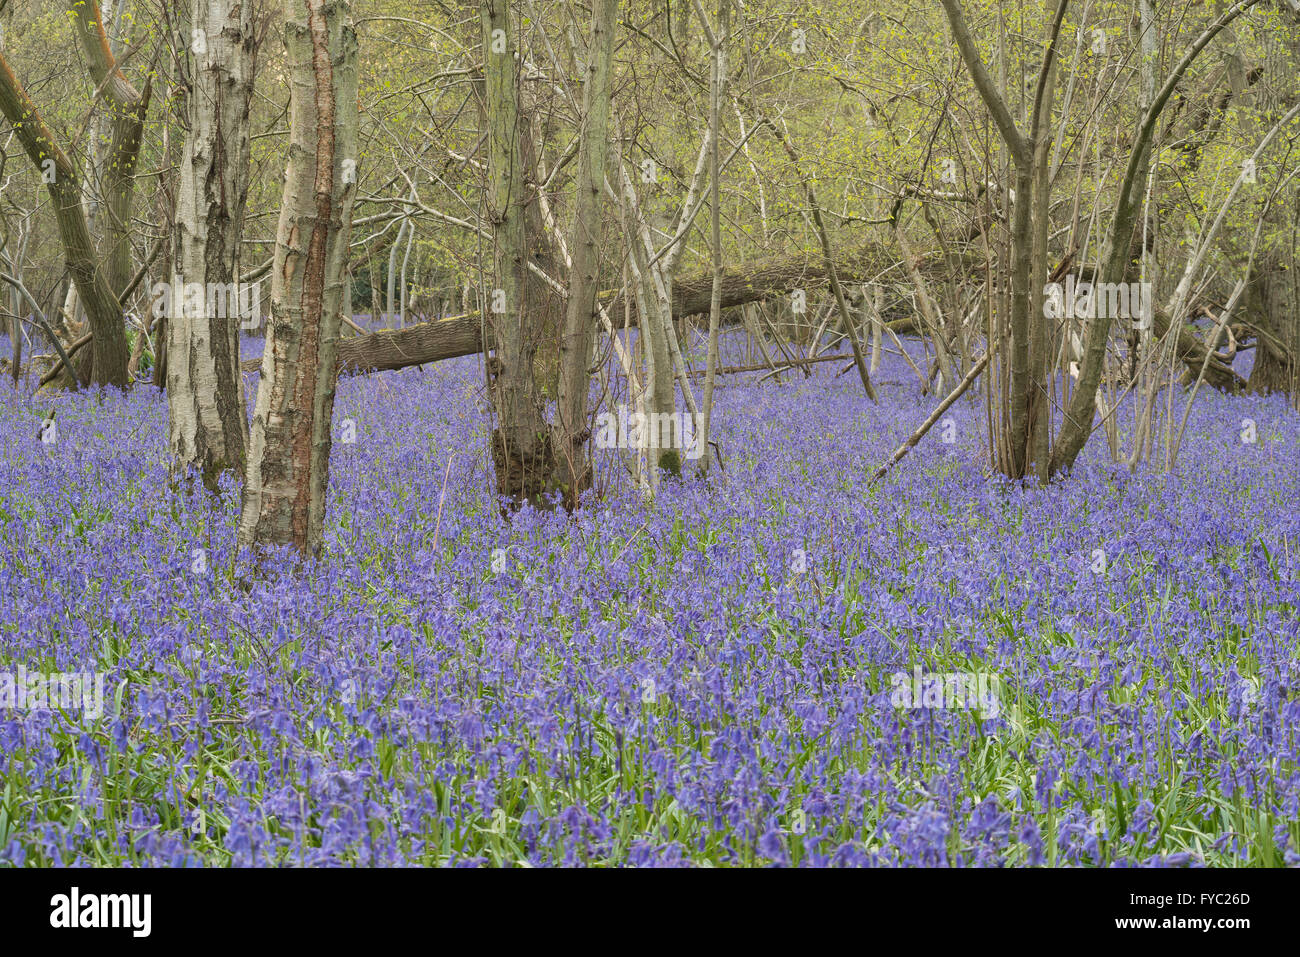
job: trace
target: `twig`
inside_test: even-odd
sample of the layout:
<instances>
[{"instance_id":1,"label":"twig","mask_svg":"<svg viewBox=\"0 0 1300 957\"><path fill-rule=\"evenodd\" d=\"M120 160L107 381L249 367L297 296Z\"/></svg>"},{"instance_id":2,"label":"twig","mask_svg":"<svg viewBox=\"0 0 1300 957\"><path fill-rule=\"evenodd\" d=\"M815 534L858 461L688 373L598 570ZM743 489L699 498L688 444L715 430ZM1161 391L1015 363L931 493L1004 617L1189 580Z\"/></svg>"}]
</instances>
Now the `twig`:
<instances>
[{"instance_id":1,"label":"twig","mask_svg":"<svg viewBox=\"0 0 1300 957\"><path fill-rule=\"evenodd\" d=\"M779 368L767 363L726 367L715 369L717 375L764 371L785 371L796 367L796 361ZM847 359L851 359L851 357L837 354L833 355L826 355L810 358L801 358L797 359L797 365L801 365ZM704 375L707 370L702 369L688 370L687 376L696 377Z\"/></svg>"},{"instance_id":2,"label":"twig","mask_svg":"<svg viewBox=\"0 0 1300 957\"><path fill-rule=\"evenodd\" d=\"M51 327L32 294L22 282L7 273L0 273L0 278L14 287L27 299L34 312L35 317L48 336L66 367L76 376L76 372L60 340Z\"/></svg>"},{"instance_id":3,"label":"twig","mask_svg":"<svg viewBox=\"0 0 1300 957\"><path fill-rule=\"evenodd\" d=\"M909 438L904 444L897 449L889 461L877 469L868 483L869 487L877 482L913 448L918 444L944 413L963 395L989 362L989 354L987 351L973 366L963 379Z\"/></svg>"}]
</instances>

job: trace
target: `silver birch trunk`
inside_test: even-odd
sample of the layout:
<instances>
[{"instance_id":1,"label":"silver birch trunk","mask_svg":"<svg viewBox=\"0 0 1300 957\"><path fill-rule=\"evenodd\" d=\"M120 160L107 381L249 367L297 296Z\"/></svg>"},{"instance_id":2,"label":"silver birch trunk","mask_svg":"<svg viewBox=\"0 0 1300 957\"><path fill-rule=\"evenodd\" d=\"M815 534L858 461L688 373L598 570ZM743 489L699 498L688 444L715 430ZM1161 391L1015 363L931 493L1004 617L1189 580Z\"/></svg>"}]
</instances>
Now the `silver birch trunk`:
<instances>
[{"instance_id":1,"label":"silver birch trunk","mask_svg":"<svg viewBox=\"0 0 1300 957\"><path fill-rule=\"evenodd\" d=\"M358 105L358 45L347 0L285 0L285 38L291 94L289 155L272 273L271 312L250 442L239 534L241 546L291 545L307 555L319 552L324 518L341 313L344 305L352 208L356 193Z\"/></svg>"},{"instance_id":2,"label":"silver birch trunk","mask_svg":"<svg viewBox=\"0 0 1300 957\"><path fill-rule=\"evenodd\" d=\"M167 322L169 435L174 470L196 468L211 488L222 471L243 472L249 433L239 363L239 331L244 295L237 285L239 256L249 177L250 141L250 106L254 82L255 46L252 4L238 0L192 0L192 23L203 52L194 51L193 87L187 101L190 135L185 141L179 174L174 238L175 276L168 281L200 285L205 291L203 310L169 309ZM227 290L218 303L206 294L210 283Z\"/></svg>"}]
</instances>

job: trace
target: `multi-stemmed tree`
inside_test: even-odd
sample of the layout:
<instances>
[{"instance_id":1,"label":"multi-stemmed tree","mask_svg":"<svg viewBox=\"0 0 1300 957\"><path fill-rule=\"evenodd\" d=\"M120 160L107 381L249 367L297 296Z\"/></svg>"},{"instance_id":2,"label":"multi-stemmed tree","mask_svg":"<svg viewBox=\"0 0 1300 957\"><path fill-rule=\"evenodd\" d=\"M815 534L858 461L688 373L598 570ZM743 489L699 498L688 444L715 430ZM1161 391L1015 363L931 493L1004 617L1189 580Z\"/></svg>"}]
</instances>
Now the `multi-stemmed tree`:
<instances>
[{"instance_id":1,"label":"multi-stemmed tree","mask_svg":"<svg viewBox=\"0 0 1300 957\"><path fill-rule=\"evenodd\" d=\"M345 290L353 205L357 194L358 46L348 0L286 0L285 38L290 89L290 141L271 281L271 310L259 389L252 424L239 530L240 544L257 547L289 545L307 554L319 550L324 519L340 326L348 298Z\"/></svg>"}]
</instances>

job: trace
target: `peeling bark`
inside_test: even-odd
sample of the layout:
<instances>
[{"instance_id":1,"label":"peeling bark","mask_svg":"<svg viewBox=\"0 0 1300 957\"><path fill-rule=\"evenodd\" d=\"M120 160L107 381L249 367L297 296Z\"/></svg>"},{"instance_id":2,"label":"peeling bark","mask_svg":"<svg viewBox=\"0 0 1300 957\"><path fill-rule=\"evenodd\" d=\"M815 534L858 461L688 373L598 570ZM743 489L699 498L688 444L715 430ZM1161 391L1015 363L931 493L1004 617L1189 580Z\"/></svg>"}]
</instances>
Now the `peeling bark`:
<instances>
[{"instance_id":1,"label":"peeling bark","mask_svg":"<svg viewBox=\"0 0 1300 957\"><path fill-rule=\"evenodd\" d=\"M174 230L175 281L204 287L215 284L236 295L234 305L226 294L219 303L205 297L204 308L196 315L185 309L169 311L167 325L167 384L170 443L174 469L197 468L210 488L223 470L242 474L249 439L239 361L239 327L238 260L248 188L250 149L249 117L255 56L252 5L241 0L192 0L192 24L204 34L206 51L195 55L193 83L187 102L190 126L181 161Z\"/></svg>"},{"instance_id":2,"label":"peeling bark","mask_svg":"<svg viewBox=\"0 0 1300 957\"><path fill-rule=\"evenodd\" d=\"M323 528L338 347L356 178L346 172L355 161L358 119L358 45L347 0L285 0L285 37L291 93L289 154L272 277L272 303L259 390L251 432L239 534L241 546L291 545L307 555L319 552Z\"/></svg>"}]
</instances>

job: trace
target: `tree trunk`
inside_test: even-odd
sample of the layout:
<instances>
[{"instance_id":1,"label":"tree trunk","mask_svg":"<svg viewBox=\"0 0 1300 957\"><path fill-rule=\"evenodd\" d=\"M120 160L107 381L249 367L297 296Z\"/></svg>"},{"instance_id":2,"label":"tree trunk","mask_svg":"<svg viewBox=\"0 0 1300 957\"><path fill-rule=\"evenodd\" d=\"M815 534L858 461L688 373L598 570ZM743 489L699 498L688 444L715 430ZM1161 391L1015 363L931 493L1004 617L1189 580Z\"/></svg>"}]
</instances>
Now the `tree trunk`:
<instances>
[{"instance_id":1,"label":"tree trunk","mask_svg":"<svg viewBox=\"0 0 1300 957\"><path fill-rule=\"evenodd\" d=\"M671 262L667 256L657 264L653 262L653 244L632 181L620 161L619 179L621 183L627 246L634 298L637 305L638 328L646 361L648 412L653 422L671 422L676 405L676 381L669 338L672 333L671 283ZM674 475L681 475L681 455L670 435L656 434L650 443L649 459L657 469L663 469ZM716 280L710 278L710 298Z\"/></svg>"},{"instance_id":2,"label":"tree trunk","mask_svg":"<svg viewBox=\"0 0 1300 957\"><path fill-rule=\"evenodd\" d=\"M592 478L587 425L587 404L590 385L589 366L597 296L600 255L602 200L607 156L613 46L617 24L618 0L599 0L593 8L591 38L588 49L583 99L584 116L578 159L576 208L570 246L572 255L568 299L559 349L559 377L557 395L557 415L552 444L555 456L556 482L570 507L576 507L581 493L591 487Z\"/></svg>"},{"instance_id":3,"label":"tree trunk","mask_svg":"<svg viewBox=\"0 0 1300 957\"><path fill-rule=\"evenodd\" d=\"M249 437L239 359L239 326L245 298L238 283L238 263L248 185L250 150L249 117L255 57L252 4L239 0L191 0L195 37L205 38L195 53L193 87L188 98L190 129L181 160L174 235L176 274L172 282L204 288L204 308L194 315L188 308L170 312L167 325L169 433L174 469L193 468L199 470L207 486L215 488L217 476L228 469L242 476ZM206 293L212 284L225 290L219 301Z\"/></svg>"},{"instance_id":4,"label":"tree trunk","mask_svg":"<svg viewBox=\"0 0 1300 957\"><path fill-rule=\"evenodd\" d=\"M487 205L493 226L495 279L489 292L488 332L494 353L486 363L498 422L491 439L498 494L507 497L516 507L526 501L542 507L546 483L554 468L551 440L534 377L533 361L537 346L537 303L532 300L536 288L529 282L523 156L518 105L518 85L513 30L507 0L481 0L480 11L485 61L488 168Z\"/></svg>"},{"instance_id":5,"label":"tree trunk","mask_svg":"<svg viewBox=\"0 0 1300 957\"><path fill-rule=\"evenodd\" d=\"M285 38L291 94L289 153L272 275L271 308L259 390L251 432L239 536L241 546L291 545L307 555L320 552L328 474L337 356L353 201L356 193L355 163L358 120L358 47L348 0L285 0Z\"/></svg>"},{"instance_id":6,"label":"tree trunk","mask_svg":"<svg viewBox=\"0 0 1300 957\"><path fill-rule=\"evenodd\" d=\"M100 263L100 256L92 240L83 201L83 190L75 168L56 142L37 109L4 59L0 55L0 110L12 125L14 133L33 164L45 180L69 273L85 305L93 336L89 362L79 381L124 388L128 386L127 369L129 350L121 309Z\"/></svg>"},{"instance_id":7,"label":"tree trunk","mask_svg":"<svg viewBox=\"0 0 1300 957\"><path fill-rule=\"evenodd\" d=\"M719 361L719 338L721 314L723 252L721 247L720 212L720 101L722 84L727 71L726 47L729 37L729 18L730 0L719 0L716 31L713 36L712 66L709 90L710 97L709 112L710 239L713 273L713 283L711 291L706 358L706 372L702 400L702 458L697 467L700 473L707 474L709 467L708 449L711 436L716 372ZM839 296L839 288L836 283L835 288Z\"/></svg>"},{"instance_id":8,"label":"tree trunk","mask_svg":"<svg viewBox=\"0 0 1300 957\"><path fill-rule=\"evenodd\" d=\"M1028 137L1019 131L1008 107L982 62L958 0L941 0L950 23L952 34L976 88L991 113L1015 169L1016 192L1012 208L1009 327L1011 335L1010 379L1005 412L1006 434L998 445L1000 469L1011 478L1024 478L1034 454L1032 427L1036 407L1035 392L1039 372L1031 366L1031 340L1043 336L1043 324L1031 313L1036 297L1030 295L1034 253L1033 202L1036 140L1044 113L1050 116L1051 80L1055 65L1056 43L1068 0L1057 0L1046 53L1040 70ZM1046 215L1050 205L1042 202L1042 215ZM1034 352L1046 354L1041 346Z\"/></svg>"},{"instance_id":9,"label":"tree trunk","mask_svg":"<svg viewBox=\"0 0 1300 957\"><path fill-rule=\"evenodd\" d=\"M104 26L104 20L96 0L68 0L67 6L91 79L103 93L112 141L102 163L102 179L104 192L103 221L100 233L100 257L112 302L94 302L79 282L77 289L95 331L94 311L113 314L115 325L122 326L126 302L121 301L132 278L131 220L135 194L135 173L143 137L144 123L151 99L152 80L148 78L142 91L138 91L127 79L119 67ZM124 380L129 381L125 367L121 372Z\"/></svg>"},{"instance_id":10,"label":"tree trunk","mask_svg":"<svg viewBox=\"0 0 1300 957\"><path fill-rule=\"evenodd\" d=\"M1247 289L1245 316L1256 336L1254 363L1248 383L1248 391L1259 394L1288 393L1293 389L1296 371L1294 359L1290 350L1290 334L1296 310L1296 294L1291 272L1285 268L1279 257L1275 254L1255 263Z\"/></svg>"},{"instance_id":11,"label":"tree trunk","mask_svg":"<svg viewBox=\"0 0 1300 957\"><path fill-rule=\"evenodd\" d=\"M1095 280L1106 283L1122 282L1129 265L1133 236L1144 185L1139 178L1144 152L1155 133L1158 120L1172 94L1193 62L1210 42L1235 19L1257 4L1261 0L1242 0L1228 9L1192 43L1167 77L1148 109L1142 115L1125 171L1117 190L1116 205L1101 256L1101 267ZM1081 374L1063 418L1061 429L1053 443L1050 473L1055 475L1072 467L1092 432L1096 415L1096 398L1102 375L1111 324L1109 317L1096 317L1091 320L1086 337ZM1162 335L1159 314L1155 318L1155 334ZM1170 316L1169 322L1181 323L1182 316ZM1179 331L1179 352L1185 354L1181 346L1183 333Z\"/></svg>"}]
</instances>

